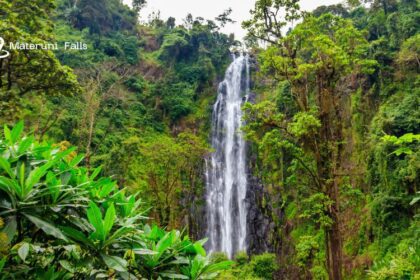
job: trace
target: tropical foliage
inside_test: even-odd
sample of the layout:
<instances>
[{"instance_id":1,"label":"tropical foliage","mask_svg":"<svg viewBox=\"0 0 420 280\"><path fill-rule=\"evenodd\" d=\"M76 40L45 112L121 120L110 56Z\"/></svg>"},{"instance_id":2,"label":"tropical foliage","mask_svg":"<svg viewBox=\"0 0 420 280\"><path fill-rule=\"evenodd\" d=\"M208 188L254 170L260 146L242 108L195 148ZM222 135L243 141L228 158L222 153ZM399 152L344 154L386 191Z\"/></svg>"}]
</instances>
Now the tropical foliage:
<instances>
[{"instance_id":1,"label":"tropical foliage","mask_svg":"<svg viewBox=\"0 0 420 280\"><path fill-rule=\"evenodd\" d=\"M419 87L419 2L414 0L351 0L335 5L318 7L313 12L301 11L298 0L256 0L249 19L242 24L248 31L245 41L250 56L252 81L251 103L244 104L244 134L249 142L249 180L257 190L247 196L258 236L248 237L265 241L262 248L250 242L247 253L239 252L231 263L223 253L205 254L205 158L212 150L208 143L212 105L215 101L216 87L230 61L232 47L240 46L233 36L221 33L223 27L233 22L231 8L221 7L222 14L211 21L188 14L181 23L173 17L164 20L158 12L141 19L146 0L134 0L131 8L119 0L43 0L36 1L0 0L0 33L11 56L0 60L0 124L5 127L0 133L0 279L332 279L418 279L420 274L419 199L420 92ZM7 44L18 41L38 44L80 42L88 45L84 51L52 50L13 50Z\"/></svg>"},{"instance_id":2,"label":"tropical foliage","mask_svg":"<svg viewBox=\"0 0 420 280\"><path fill-rule=\"evenodd\" d=\"M415 19L418 15L418 7L415 1L369 1L371 5L363 6L359 1L349 1L348 6L338 5L320 7L311 14L300 12L297 1L256 1L251 20L242 24L250 31L250 36L269 43L268 48L256 50L262 74L255 76L259 96L256 104L245 104L246 124L245 131L259 157L256 162L255 173L267 188L261 207L269 210L266 218L277 224L280 232L272 237L272 243L276 248L283 273L293 278L318 279L415 279L419 278L418 239L418 196L419 150L418 77L419 65L414 66L414 59L419 54L415 44L419 29ZM300 18L302 22L285 34L281 31L286 23Z\"/></svg>"},{"instance_id":3,"label":"tropical foliage","mask_svg":"<svg viewBox=\"0 0 420 280\"><path fill-rule=\"evenodd\" d=\"M67 148L62 145L52 145L35 141L34 136L22 136L23 123L21 122L11 130L5 125L4 137L0 139L0 191L1 195L0 214L2 221L2 243L9 248L9 252L2 250L2 279L79 279L116 277L126 279L208 279L216 276L219 271L230 267L231 262L227 261L212 263L203 248L205 240L193 242L184 234L175 230L167 232L155 225L151 227L146 224L145 208L137 194L128 194L126 189L118 187L111 178L99 177L100 168L91 171L78 165L83 159L83 155L76 154L73 148Z\"/></svg>"}]
</instances>

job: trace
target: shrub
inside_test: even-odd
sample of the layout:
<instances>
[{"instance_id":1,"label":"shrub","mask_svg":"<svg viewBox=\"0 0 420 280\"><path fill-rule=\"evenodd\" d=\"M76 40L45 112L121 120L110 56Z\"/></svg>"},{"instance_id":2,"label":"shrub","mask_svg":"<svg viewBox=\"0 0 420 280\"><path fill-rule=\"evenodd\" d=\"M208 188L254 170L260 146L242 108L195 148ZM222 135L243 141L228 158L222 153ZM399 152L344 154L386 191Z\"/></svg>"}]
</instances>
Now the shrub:
<instances>
[{"instance_id":1,"label":"shrub","mask_svg":"<svg viewBox=\"0 0 420 280\"><path fill-rule=\"evenodd\" d=\"M210 262L213 263L218 263L223 261L227 261L228 259L227 255L225 253L221 252L213 252L210 256Z\"/></svg>"},{"instance_id":2,"label":"shrub","mask_svg":"<svg viewBox=\"0 0 420 280\"><path fill-rule=\"evenodd\" d=\"M267 253L265 253L265 254L253 256L251 260L250 265L251 265L255 275L264 279L271 279L273 278L273 274L278 268L277 260L275 254Z\"/></svg>"},{"instance_id":3,"label":"shrub","mask_svg":"<svg viewBox=\"0 0 420 280\"><path fill-rule=\"evenodd\" d=\"M237 252L235 256L235 260L238 265L244 265L249 261L249 257L247 253L244 251L239 251L241 252Z\"/></svg>"}]
</instances>

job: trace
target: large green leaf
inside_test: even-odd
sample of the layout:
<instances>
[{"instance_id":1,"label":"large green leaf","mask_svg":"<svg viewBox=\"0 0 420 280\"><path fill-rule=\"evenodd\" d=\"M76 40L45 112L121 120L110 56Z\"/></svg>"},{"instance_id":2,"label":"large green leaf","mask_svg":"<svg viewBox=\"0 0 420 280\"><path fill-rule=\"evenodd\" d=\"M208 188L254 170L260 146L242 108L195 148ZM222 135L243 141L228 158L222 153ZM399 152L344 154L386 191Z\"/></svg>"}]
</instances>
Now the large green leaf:
<instances>
[{"instance_id":1,"label":"large green leaf","mask_svg":"<svg viewBox=\"0 0 420 280\"><path fill-rule=\"evenodd\" d=\"M84 159L84 155L83 154L79 154L73 158L69 163L69 166L73 168L75 167Z\"/></svg>"},{"instance_id":2,"label":"large green leaf","mask_svg":"<svg viewBox=\"0 0 420 280\"><path fill-rule=\"evenodd\" d=\"M124 194L121 193L120 197L121 198L119 199L123 201L119 204L123 205L121 206L124 217L128 217L129 215L133 213L133 210L136 205L136 199L134 195L129 196L131 197L125 198ZM139 200L138 202L140 202Z\"/></svg>"},{"instance_id":3,"label":"large green leaf","mask_svg":"<svg viewBox=\"0 0 420 280\"><path fill-rule=\"evenodd\" d=\"M89 246L93 246L92 242L81 232L80 231L70 227L62 227L62 231L70 238L76 241L82 242L84 245Z\"/></svg>"},{"instance_id":4,"label":"large green leaf","mask_svg":"<svg viewBox=\"0 0 420 280\"><path fill-rule=\"evenodd\" d=\"M61 239L67 241L67 239L65 235L61 232L61 230L49 223L37 217L24 213L25 216L33 223L39 228L43 230L46 234L51 235L59 239Z\"/></svg>"},{"instance_id":5,"label":"large green leaf","mask_svg":"<svg viewBox=\"0 0 420 280\"><path fill-rule=\"evenodd\" d=\"M18 156L22 155L24 153L30 148L34 141L34 137L32 136L31 136L23 139L20 143L18 147Z\"/></svg>"},{"instance_id":6,"label":"large green leaf","mask_svg":"<svg viewBox=\"0 0 420 280\"><path fill-rule=\"evenodd\" d=\"M148 239L155 241L157 241L165 236L166 232L155 225L151 228L150 227L150 226L146 224L144 227L145 237Z\"/></svg>"},{"instance_id":7,"label":"large green leaf","mask_svg":"<svg viewBox=\"0 0 420 280\"><path fill-rule=\"evenodd\" d=\"M5 265L7 259L5 258L7 257L3 257L0 261L0 273L1 273Z\"/></svg>"},{"instance_id":8,"label":"large green leaf","mask_svg":"<svg viewBox=\"0 0 420 280\"><path fill-rule=\"evenodd\" d=\"M100 209L94 202L90 202L89 205L87 212L88 219L91 224L94 228L95 232L92 236L97 239L104 241L105 241L105 231L102 219L102 214Z\"/></svg>"},{"instance_id":9,"label":"large green leaf","mask_svg":"<svg viewBox=\"0 0 420 280\"><path fill-rule=\"evenodd\" d=\"M119 272L118 275L121 279L122 280L137 280L140 278L138 278L134 275L128 272Z\"/></svg>"},{"instance_id":10,"label":"large green leaf","mask_svg":"<svg viewBox=\"0 0 420 280\"><path fill-rule=\"evenodd\" d=\"M24 162L22 162L21 164L20 162L19 170L18 175L19 179L19 183L21 187L22 191L23 194L24 190L24 186L25 176L26 167Z\"/></svg>"},{"instance_id":11,"label":"large green leaf","mask_svg":"<svg viewBox=\"0 0 420 280\"><path fill-rule=\"evenodd\" d=\"M36 168L29 173L28 177L25 182L25 190L27 194L31 189L32 189L35 184L39 183L39 182L43 176L44 177L48 170L49 169L56 164L59 160L68 155L75 150L73 149L75 148L70 148L55 155L54 159L51 160L46 163L42 166Z\"/></svg>"},{"instance_id":12,"label":"large green leaf","mask_svg":"<svg viewBox=\"0 0 420 280\"><path fill-rule=\"evenodd\" d=\"M144 249L140 248L139 249L135 249L131 250L136 254L141 255L154 255L158 253L156 252L148 249Z\"/></svg>"},{"instance_id":13,"label":"large green leaf","mask_svg":"<svg viewBox=\"0 0 420 280\"><path fill-rule=\"evenodd\" d=\"M7 178L3 176L0 176L0 189L2 189L8 193L11 197L15 197L16 196L20 198L22 198L23 195L21 187L16 180Z\"/></svg>"},{"instance_id":14,"label":"large green leaf","mask_svg":"<svg viewBox=\"0 0 420 280\"><path fill-rule=\"evenodd\" d=\"M101 256L107 266L111 269L113 269L120 272L123 272L127 271L127 261L119 257L115 256L110 256L103 254L101 254Z\"/></svg>"},{"instance_id":15,"label":"large green leaf","mask_svg":"<svg viewBox=\"0 0 420 280\"><path fill-rule=\"evenodd\" d=\"M196 253L204 257L206 256L206 252L202 245L203 244L199 241L198 241L193 244L193 248L194 247Z\"/></svg>"},{"instance_id":16,"label":"large green leaf","mask_svg":"<svg viewBox=\"0 0 420 280\"><path fill-rule=\"evenodd\" d=\"M101 181L101 189L100 189L98 194L99 198L104 198L108 196L112 191L116 189L116 187L115 182L110 181L108 180L104 180L103 184Z\"/></svg>"},{"instance_id":17,"label":"large green leaf","mask_svg":"<svg viewBox=\"0 0 420 280\"><path fill-rule=\"evenodd\" d=\"M117 241L118 239L127 234L134 231L136 229L126 227L122 227L117 230L108 238L106 240L104 243L105 248L107 246L108 246L113 243Z\"/></svg>"},{"instance_id":18,"label":"large green leaf","mask_svg":"<svg viewBox=\"0 0 420 280\"><path fill-rule=\"evenodd\" d=\"M102 169L101 167L97 167L97 169L96 167L90 177L90 180L93 180L98 176Z\"/></svg>"},{"instance_id":19,"label":"large green leaf","mask_svg":"<svg viewBox=\"0 0 420 280\"><path fill-rule=\"evenodd\" d=\"M181 270L184 274L189 276L190 278L195 280L200 279L212 279L217 276L218 273L224 270L231 268L234 263L233 261L225 261L214 264L209 264L210 262L208 257L204 257L200 255L196 255L191 261L189 267L185 267Z\"/></svg>"},{"instance_id":20,"label":"large green leaf","mask_svg":"<svg viewBox=\"0 0 420 280\"><path fill-rule=\"evenodd\" d=\"M15 144L12 142L11 132L7 125L4 125L4 136L6 140L7 140L10 145L11 145Z\"/></svg>"},{"instance_id":21,"label":"large green leaf","mask_svg":"<svg viewBox=\"0 0 420 280\"><path fill-rule=\"evenodd\" d=\"M55 204L60 194L60 187L61 182L58 180L53 172L48 172L47 175L47 186L52 199Z\"/></svg>"},{"instance_id":22,"label":"large green leaf","mask_svg":"<svg viewBox=\"0 0 420 280\"><path fill-rule=\"evenodd\" d=\"M159 275L167 279L190 279L189 277L181 274L178 274L174 272L161 272L163 273L159 273Z\"/></svg>"},{"instance_id":23,"label":"large green leaf","mask_svg":"<svg viewBox=\"0 0 420 280\"><path fill-rule=\"evenodd\" d=\"M51 160L42 166L38 167L31 171L26 179L24 188L25 190L23 195L25 196L29 194L35 185L35 184L39 183L39 182L43 176L45 176L48 171L56 162L55 160Z\"/></svg>"},{"instance_id":24,"label":"large green leaf","mask_svg":"<svg viewBox=\"0 0 420 280\"><path fill-rule=\"evenodd\" d=\"M172 231L168 233L160 240L159 241L156 246L156 250L158 253L155 257L154 259L156 260L160 258L163 254L172 244L174 236L174 231Z\"/></svg>"},{"instance_id":25,"label":"large green leaf","mask_svg":"<svg viewBox=\"0 0 420 280\"><path fill-rule=\"evenodd\" d=\"M53 158L49 160L46 164L33 170L29 175L26 182L27 187L33 186L34 185L38 183L40 179L44 176L48 169L57 164L60 160L64 158L73 152L76 148L72 147L71 148L55 153L55 151L52 152L53 156Z\"/></svg>"},{"instance_id":26,"label":"large green leaf","mask_svg":"<svg viewBox=\"0 0 420 280\"><path fill-rule=\"evenodd\" d=\"M4 170L8 175L10 178L14 179L15 177L15 175L12 170L11 167L10 163L4 158L2 157L0 157L0 168Z\"/></svg>"},{"instance_id":27,"label":"large green leaf","mask_svg":"<svg viewBox=\"0 0 420 280\"><path fill-rule=\"evenodd\" d=\"M202 257L199 255L197 255L193 260L191 264L190 273L189 271L191 279L198 279L199 276L201 271L204 267L206 264L206 258Z\"/></svg>"},{"instance_id":28,"label":"large green leaf","mask_svg":"<svg viewBox=\"0 0 420 280\"><path fill-rule=\"evenodd\" d=\"M65 260L60 260L59 262L62 267L68 271L75 274L76 270L73 264L72 265L69 261Z\"/></svg>"},{"instance_id":29,"label":"large green leaf","mask_svg":"<svg viewBox=\"0 0 420 280\"><path fill-rule=\"evenodd\" d=\"M204 268L203 272L206 273L211 273L220 272L224 270L230 269L234 263L233 261L223 261L218 263L209 265L208 266Z\"/></svg>"},{"instance_id":30,"label":"large green leaf","mask_svg":"<svg viewBox=\"0 0 420 280\"><path fill-rule=\"evenodd\" d=\"M108 208L105 215L104 222L104 226L105 238L106 238L111 230L113 225L114 225L115 217L116 217L115 208L113 204L111 204Z\"/></svg>"},{"instance_id":31,"label":"large green leaf","mask_svg":"<svg viewBox=\"0 0 420 280\"><path fill-rule=\"evenodd\" d=\"M20 136L23 131L24 127L24 125L23 121L19 121L13 128L11 132L11 141L14 143L18 142L18 140Z\"/></svg>"}]
</instances>

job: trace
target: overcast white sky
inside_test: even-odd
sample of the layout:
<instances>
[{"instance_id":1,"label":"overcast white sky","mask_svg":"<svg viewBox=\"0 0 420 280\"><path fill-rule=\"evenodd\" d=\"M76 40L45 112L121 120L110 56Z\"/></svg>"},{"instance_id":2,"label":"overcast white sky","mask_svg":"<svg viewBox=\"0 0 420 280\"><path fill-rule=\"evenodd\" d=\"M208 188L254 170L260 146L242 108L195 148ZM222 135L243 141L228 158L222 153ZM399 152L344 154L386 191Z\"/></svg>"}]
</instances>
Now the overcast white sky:
<instances>
[{"instance_id":1,"label":"overcast white sky","mask_svg":"<svg viewBox=\"0 0 420 280\"><path fill-rule=\"evenodd\" d=\"M223 32L228 33L234 33L237 39L242 39L247 32L241 28L241 22L250 18L249 11L254 7L255 0L147 0L148 4L141 14L142 20L147 20L147 17L150 13L160 11L162 19L166 19L171 16L176 18L177 24L181 24L188 13L190 13L195 17L202 17L206 19L213 19L229 7L233 9L231 18L237 22L234 24L230 24L224 28ZM300 3L302 10L311 11L317 7L323 5L329 5L343 2L343 0L301 0ZM125 3L130 4L132 0L124 0Z\"/></svg>"}]
</instances>

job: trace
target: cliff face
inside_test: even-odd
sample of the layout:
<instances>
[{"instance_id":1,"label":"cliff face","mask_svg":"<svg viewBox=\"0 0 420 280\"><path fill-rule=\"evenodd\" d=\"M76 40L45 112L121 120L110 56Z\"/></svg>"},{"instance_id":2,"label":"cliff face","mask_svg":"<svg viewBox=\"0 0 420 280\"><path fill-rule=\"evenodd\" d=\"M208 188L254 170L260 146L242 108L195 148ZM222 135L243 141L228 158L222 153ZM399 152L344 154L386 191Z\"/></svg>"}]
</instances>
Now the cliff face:
<instances>
[{"instance_id":1,"label":"cliff face","mask_svg":"<svg viewBox=\"0 0 420 280\"><path fill-rule=\"evenodd\" d=\"M274 251L274 245L270 236L275 226L271 215L272 209L271 205L265 205L264 206L267 194L265 192L264 187L258 179L250 174L249 179L249 189L247 194L248 212L247 222L248 236L248 254L258 254L269 251Z\"/></svg>"},{"instance_id":2,"label":"cliff face","mask_svg":"<svg viewBox=\"0 0 420 280\"><path fill-rule=\"evenodd\" d=\"M278 234L280 231L275 221L282 220L283 214L279 207L273 206L273 202L277 203L282 200L280 194L276 194L275 197L267 191L266 187L262 183L256 171L257 161L256 153L254 153L250 144L247 144L247 161L248 191L246 196L248 211L247 222L248 254L260 254L264 252L275 252L280 244L280 235ZM249 94L248 102L255 103L256 96L253 92Z\"/></svg>"},{"instance_id":3,"label":"cliff face","mask_svg":"<svg viewBox=\"0 0 420 280\"><path fill-rule=\"evenodd\" d=\"M277 202L281 200L281 197L274 198L267 190L258 176L257 167L257 154L253 149L252 145L248 142L247 147L247 164L248 188L247 196L246 196L248 211L247 222L248 254L259 254L265 252L275 252L280 243L280 235L276 233L280 232L280 230L276 228L276 221L280 220L283 216L282 212L272 205L274 200ZM251 71L250 88L254 89L254 83L253 74L258 73L259 69L255 56L251 55L250 58L250 73ZM254 92L250 92L247 101L253 104L257 102L257 96ZM276 194L276 196L280 196L280 194Z\"/></svg>"}]
</instances>

